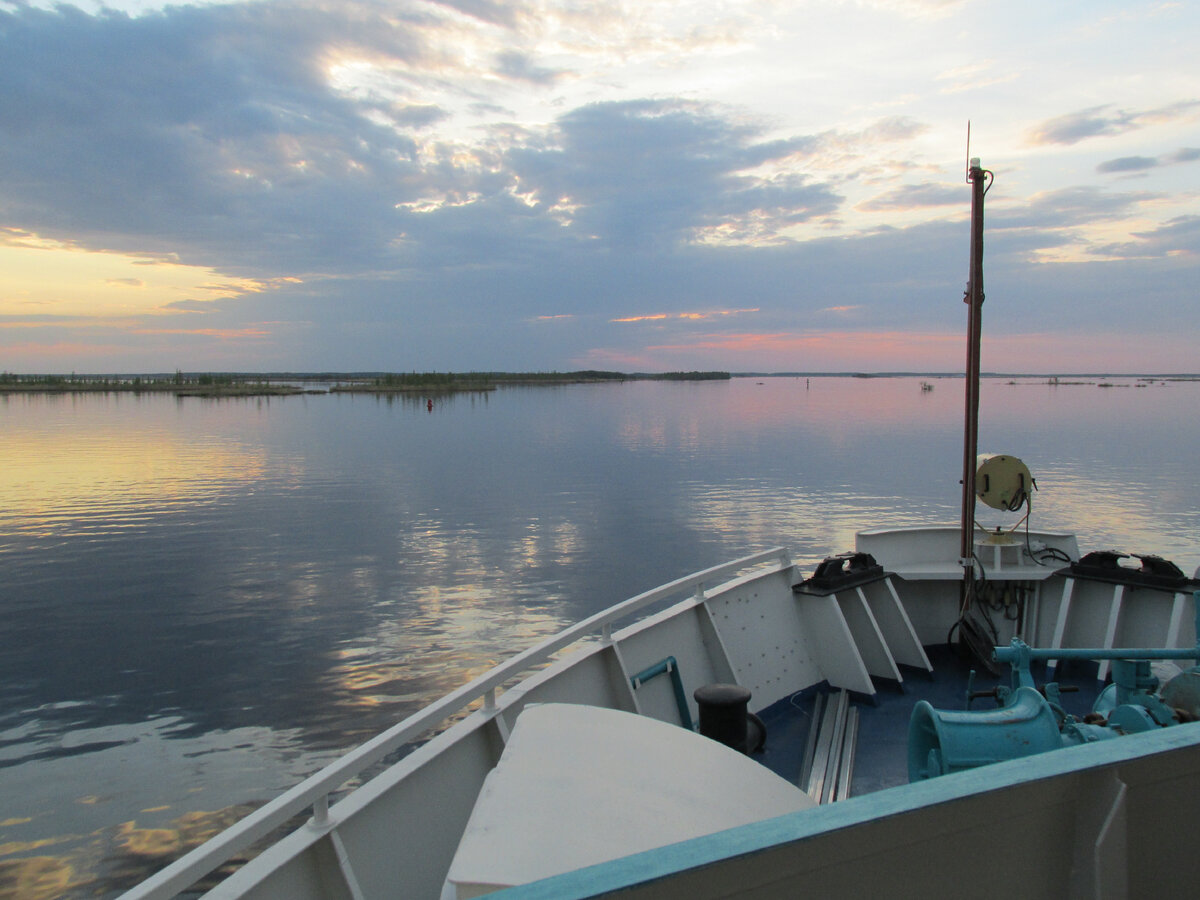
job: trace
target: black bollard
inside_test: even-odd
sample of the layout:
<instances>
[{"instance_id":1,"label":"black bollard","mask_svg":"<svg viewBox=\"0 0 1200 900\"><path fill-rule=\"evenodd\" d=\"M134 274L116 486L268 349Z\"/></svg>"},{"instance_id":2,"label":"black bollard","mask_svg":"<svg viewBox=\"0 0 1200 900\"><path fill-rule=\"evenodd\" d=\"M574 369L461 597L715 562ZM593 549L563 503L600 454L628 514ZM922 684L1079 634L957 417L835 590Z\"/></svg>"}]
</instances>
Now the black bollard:
<instances>
[{"instance_id":1,"label":"black bollard","mask_svg":"<svg viewBox=\"0 0 1200 900\"><path fill-rule=\"evenodd\" d=\"M699 707L699 733L744 753L748 752L748 705L752 691L735 684L713 683L697 688L693 695Z\"/></svg>"}]
</instances>

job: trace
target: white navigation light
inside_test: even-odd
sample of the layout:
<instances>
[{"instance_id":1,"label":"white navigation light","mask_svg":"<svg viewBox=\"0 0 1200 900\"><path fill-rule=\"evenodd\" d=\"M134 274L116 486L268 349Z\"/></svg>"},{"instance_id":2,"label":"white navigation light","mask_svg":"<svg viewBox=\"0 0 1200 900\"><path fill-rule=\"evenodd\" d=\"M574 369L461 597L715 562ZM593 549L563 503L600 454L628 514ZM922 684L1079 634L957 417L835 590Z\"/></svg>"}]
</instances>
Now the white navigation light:
<instances>
[{"instance_id":1,"label":"white navigation light","mask_svg":"<svg viewBox=\"0 0 1200 900\"><path fill-rule=\"evenodd\" d=\"M1025 504L1034 485L1029 469L1019 458L1006 455L987 455L979 457L975 486L978 499L990 507L1001 510L1016 511Z\"/></svg>"}]
</instances>

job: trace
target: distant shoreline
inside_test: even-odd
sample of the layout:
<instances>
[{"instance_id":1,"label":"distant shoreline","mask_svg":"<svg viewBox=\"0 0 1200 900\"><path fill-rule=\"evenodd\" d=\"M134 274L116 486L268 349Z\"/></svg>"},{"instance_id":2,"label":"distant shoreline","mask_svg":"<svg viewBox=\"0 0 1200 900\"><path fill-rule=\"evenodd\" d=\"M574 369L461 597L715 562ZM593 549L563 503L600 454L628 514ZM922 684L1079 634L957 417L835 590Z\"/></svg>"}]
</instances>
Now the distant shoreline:
<instances>
[{"instance_id":1,"label":"distant shoreline","mask_svg":"<svg viewBox=\"0 0 1200 900\"><path fill-rule=\"evenodd\" d=\"M1001 379L1038 380L1031 383L1093 383L1098 380L1113 379L1124 379L1164 381L1200 381L1200 373L1027 373L983 372L979 377L990 380ZM742 372L732 373L733 378L763 377L778 378L846 378L879 379L895 378L962 379L966 376L961 372L929 372L905 371L869 373L846 371L842 372Z\"/></svg>"},{"instance_id":2,"label":"distant shoreline","mask_svg":"<svg viewBox=\"0 0 1200 900\"><path fill-rule=\"evenodd\" d=\"M959 380L963 373L921 372L742 372L702 371L655 373L625 373L595 370L568 372L464 372L391 373L369 372L339 373L217 373L45 375L0 373L0 394L131 393L173 394L178 397L254 397L328 393L430 395L495 391L501 387L558 386L639 381L726 381L736 378L850 378L873 379L910 378ZM1114 386L1113 381L1156 382L1200 381L1200 374L1135 374L1091 373L1067 374L983 373L981 377L991 380L1006 379L1012 384L1061 386L1084 385ZM312 389L304 384L329 384L325 389Z\"/></svg>"},{"instance_id":3,"label":"distant shoreline","mask_svg":"<svg viewBox=\"0 0 1200 900\"><path fill-rule=\"evenodd\" d=\"M477 372L463 373L187 373L140 375L32 375L0 374L0 394L131 393L173 394L178 397L242 397L337 393L391 394L435 394L486 392L509 386L554 386L652 380L663 381L705 381L728 380L732 377L728 372L623 373L587 370L578 372L524 373ZM302 383L330 383L326 390L303 388Z\"/></svg>"}]
</instances>

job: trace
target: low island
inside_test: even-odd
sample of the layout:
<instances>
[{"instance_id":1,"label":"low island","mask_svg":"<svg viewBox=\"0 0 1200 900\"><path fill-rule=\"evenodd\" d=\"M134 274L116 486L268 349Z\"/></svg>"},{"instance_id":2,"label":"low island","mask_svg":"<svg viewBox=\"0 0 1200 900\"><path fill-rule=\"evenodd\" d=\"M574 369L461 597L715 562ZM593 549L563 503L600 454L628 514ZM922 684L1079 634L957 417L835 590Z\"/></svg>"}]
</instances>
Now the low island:
<instances>
[{"instance_id":1,"label":"low island","mask_svg":"<svg viewBox=\"0 0 1200 900\"><path fill-rule=\"evenodd\" d=\"M181 397L233 397L284 396L306 393L433 394L488 391L511 386L546 386L650 380L702 381L731 379L729 372L622 373L593 370L566 372L507 373L503 372L319 373L186 373L178 370L173 374L127 375L33 375L0 373L0 394L29 393L168 393Z\"/></svg>"}]
</instances>

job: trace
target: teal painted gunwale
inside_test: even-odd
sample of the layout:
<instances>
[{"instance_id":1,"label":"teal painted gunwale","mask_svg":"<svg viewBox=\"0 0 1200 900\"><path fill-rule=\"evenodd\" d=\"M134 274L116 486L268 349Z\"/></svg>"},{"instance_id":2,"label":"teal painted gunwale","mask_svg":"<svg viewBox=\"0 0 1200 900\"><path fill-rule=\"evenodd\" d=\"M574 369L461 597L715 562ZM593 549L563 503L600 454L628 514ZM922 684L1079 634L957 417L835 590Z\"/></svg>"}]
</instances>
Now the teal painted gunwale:
<instances>
[{"instance_id":1,"label":"teal painted gunwale","mask_svg":"<svg viewBox=\"0 0 1200 900\"><path fill-rule=\"evenodd\" d=\"M644 885L683 871L769 850L778 846L983 793L1120 764L1200 744L1200 721L1103 742L1056 750L892 788L674 844L490 894L500 900L572 900Z\"/></svg>"}]
</instances>

